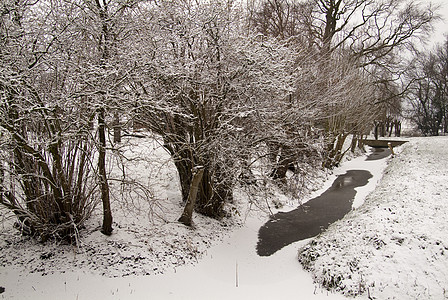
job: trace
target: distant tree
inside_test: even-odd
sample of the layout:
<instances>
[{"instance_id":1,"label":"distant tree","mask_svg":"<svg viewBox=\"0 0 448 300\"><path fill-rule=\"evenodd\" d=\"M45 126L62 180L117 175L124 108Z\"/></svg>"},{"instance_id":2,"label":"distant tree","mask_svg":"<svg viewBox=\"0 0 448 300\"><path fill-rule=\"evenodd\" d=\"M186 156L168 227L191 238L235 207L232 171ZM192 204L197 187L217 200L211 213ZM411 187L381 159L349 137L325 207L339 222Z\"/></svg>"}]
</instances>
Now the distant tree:
<instances>
[{"instance_id":1,"label":"distant tree","mask_svg":"<svg viewBox=\"0 0 448 300\"><path fill-rule=\"evenodd\" d=\"M443 90L441 91L442 97L441 112L443 116L442 129L445 134L448 133L448 35L445 41L440 47L437 52L438 57L440 61L439 72L439 80L441 85L443 86Z\"/></svg>"},{"instance_id":2,"label":"distant tree","mask_svg":"<svg viewBox=\"0 0 448 300\"><path fill-rule=\"evenodd\" d=\"M303 81L312 84L318 92L313 103L320 103L320 118L315 120L326 130L327 152L326 166L331 167L339 162L343 152L341 148L347 136L353 133L356 139L365 132L377 119L384 123L392 110L394 114L401 107L397 104L408 85L401 86L397 85L405 68L401 55L396 55L400 51L412 51L414 42L427 34L431 28L433 21L437 19L436 10L431 4L425 5L411 1L327 0L312 0L299 3L286 0L263 0L261 1L248 1L250 23L255 30L282 39L287 39L289 44L296 43L300 49L299 54L305 52L308 62L305 68L301 67L302 73L300 80L304 79L305 74L310 77ZM354 114L366 124L352 122ZM317 101L318 95L326 95L326 101ZM359 86L364 86L366 93L360 91ZM334 93L335 90L346 91L343 93ZM335 76L335 70L343 71ZM350 80L356 77L362 81ZM365 107L362 112L358 106ZM304 66L299 58L299 65ZM349 111L348 106L355 110ZM328 106L325 102L333 103Z\"/></svg>"},{"instance_id":3,"label":"distant tree","mask_svg":"<svg viewBox=\"0 0 448 300\"><path fill-rule=\"evenodd\" d=\"M390 113L397 114L400 107L397 103L404 93L408 86L404 84L401 88L397 83L406 68L403 64L402 55L397 55L398 51L413 51L414 42L425 36L431 30L431 25L437 17L434 12L436 8L429 4L425 6L412 1L400 1L392 0L376 2L372 1L344 0L316 0L316 14L326 16L322 18L314 18L316 26L321 23L322 32L317 32L321 47L321 53L326 57L337 55L341 49L351 57L351 64L362 68L370 78L368 82L374 91L375 99L366 98L364 113L367 118L363 118L369 127L375 119L385 124ZM330 131L329 134L342 139L346 133L355 133L348 127L341 127L335 131ZM329 152L329 159L335 153L339 153L340 143L334 143L334 147ZM371 114L376 111L376 115ZM327 70L324 66L323 70Z\"/></svg>"},{"instance_id":4,"label":"distant tree","mask_svg":"<svg viewBox=\"0 0 448 300\"><path fill-rule=\"evenodd\" d=\"M429 54L419 53L414 67L410 73L409 78L412 88L408 96L412 106L411 117L423 135L439 135L441 131L447 133L448 107L448 40L442 45L437 47Z\"/></svg>"}]
</instances>

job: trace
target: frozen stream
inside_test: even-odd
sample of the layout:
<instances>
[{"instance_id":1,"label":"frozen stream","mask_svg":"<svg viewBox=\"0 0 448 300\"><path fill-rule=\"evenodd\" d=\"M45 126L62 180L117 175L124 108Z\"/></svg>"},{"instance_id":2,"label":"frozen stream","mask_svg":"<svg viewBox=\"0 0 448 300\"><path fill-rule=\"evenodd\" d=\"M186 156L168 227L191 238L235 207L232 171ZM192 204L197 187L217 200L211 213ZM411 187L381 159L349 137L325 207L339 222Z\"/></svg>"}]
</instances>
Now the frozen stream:
<instances>
[{"instance_id":1,"label":"frozen stream","mask_svg":"<svg viewBox=\"0 0 448 300\"><path fill-rule=\"evenodd\" d=\"M272 216L270 220L261 227L259 231L259 240L257 246L257 253L261 256L268 256L273 254L282 248L294 242L313 237L317 235L327 228L331 224L345 216L351 210L353 201L356 194L355 188L366 185L372 176L370 172L365 170L349 170L344 175L339 175L333 183L331 187L319 196L310 200L297 208L288 212L280 212Z\"/></svg>"},{"instance_id":2,"label":"frozen stream","mask_svg":"<svg viewBox=\"0 0 448 300\"><path fill-rule=\"evenodd\" d=\"M353 202L357 193L356 188L365 186L372 177L372 174L367 170L357 170L349 170L344 174L338 175L331 186L320 195L308 201L304 204L293 210L286 212L279 212L271 217L259 230L259 240L257 244L257 253L261 256L269 256L284 247L294 242L313 237L327 229L329 225L342 218L352 209ZM376 148L366 159L366 161L377 161L388 157L391 153L389 149Z\"/></svg>"}]
</instances>

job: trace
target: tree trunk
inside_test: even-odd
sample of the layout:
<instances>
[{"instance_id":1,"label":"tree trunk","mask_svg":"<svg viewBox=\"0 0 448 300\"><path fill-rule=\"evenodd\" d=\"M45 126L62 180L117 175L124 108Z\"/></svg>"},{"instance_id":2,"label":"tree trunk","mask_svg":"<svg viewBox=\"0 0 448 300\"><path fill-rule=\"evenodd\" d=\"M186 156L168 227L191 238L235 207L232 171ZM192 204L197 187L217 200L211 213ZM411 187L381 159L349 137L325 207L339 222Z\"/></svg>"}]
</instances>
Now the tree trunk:
<instances>
[{"instance_id":1,"label":"tree trunk","mask_svg":"<svg viewBox=\"0 0 448 300\"><path fill-rule=\"evenodd\" d=\"M196 201L200 184L204 173L204 171L203 167L195 167L193 171L192 172L193 176L190 187L188 198L182 214L178 221L182 223L187 226L192 226L192 216Z\"/></svg>"},{"instance_id":2,"label":"tree trunk","mask_svg":"<svg viewBox=\"0 0 448 300\"><path fill-rule=\"evenodd\" d=\"M401 121L397 121L396 125L395 126L395 135L396 137L400 137L401 135Z\"/></svg>"},{"instance_id":3,"label":"tree trunk","mask_svg":"<svg viewBox=\"0 0 448 300\"><path fill-rule=\"evenodd\" d=\"M174 163L178 172L181 188L182 197L182 201L185 203L188 199L189 192L191 184L191 181L193 177L191 163L186 161L178 161Z\"/></svg>"},{"instance_id":4,"label":"tree trunk","mask_svg":"<svg viewBox=\"0 0 448 300\"><path fill-rule=\"evenodd\" d=\"M114 133L114 143L121 143L121 129L120 120L118 112L115 112L114 115L113 129Z\"/></svg>"},{"instance_id":5,"label":"tree trunk","mask_svg":"<svg viewBox=\"0 0 448 300\"><path fill-rule=\"evenodd\" d=\"M214 218L220 218L223 214L223 207L225 202L233 202L233 190L231 185L225 177L224 174L220 174L218 170L214 170L213 175L209 170L205 170L204 173L200 191L196 206L196 211L206 216Z\"/></svg>"},{"instance_id":6,"label":"tree trunk","mask_svg":"<svg viewBox=\"0 0 448 300\"><path fill-rule=\"evenodd\" d=\"M355 134L354 133L352 140L350 149L352 153L354 153L356 149L356 145L358 144L358 136Z\"/></svg>"},{"instance_id":7,"label":"tree trunk","mask_svg":"<svg viewBox=\"0 0 448 300\"><path fill-rule=\"evenodd\" d=\"M222 216L224 203L233 201L233 185L230 178L216 167L213 171L207 168L203 170L202 180L199 185L199 189L194 208L197 212L209 217L218 218ZM163 146L169 150L175 162L174 162L179 175L183 201L188 202L189 195L192 184L193 175L191 165L193 161L202 161L207 165L207 160L203 158L201 159L196 159L191 151L175 151L167 143Z\"/></svg>"},{"instance_id":8,"label":"tree trunk","mask_svg":"<svg viewBox=\"0 0 448 300\"><path fill-rule=\"evenodd\" d=\"M379 128L379 124L376 122L375 121L374 134L375 140L378 140L378 138L379 132L378 134Z\"/></svg>"},{"instance_id":9,"label":"tree trunk","mask_svg":"<svg viewBox=\"0 0 448 300\"><path fill-rule=\"evenodd\" d=\"M275 180L285 181L287 172L290 166L294 161L294 160L290 155L286 155L282 153L280 156L279 162L275 168L272 173L272 178ZM282 149L282 152L284 152L284 149Z\"/></svg>"},{"instance_id":10,"label":"tree trunk","mask_svg":"<svg viewBox=\"0 0 448 300\"><path fill-rule=\"evenodd\" d=\"M358 147L362 152L366 152L365 147L364 140L368 137L364 137L362 134L358 140Z\"/></svg>"},{"instance_id":11,"label":"tree trunk","mask_svg":"<svg viewBox=\"0 0 448 300\"><path fill-rule=\"evenodd\" d=\"M285 181L287 172L290 167L295 160L296 156L290 148L286 146L282 146L278 145L278 147L274 150L276 151L270 155L272 156L271 160L275 165L273 170L270 176L275 180L279 180L283 182ZM277 163L277 156L280 151L280 155Z\"/></svg>"},{"instance_id":12,"label":"tree trunk","mask_svg":"<svg viewBox=\"0 0 448 300\"><path fill-rule=\"evenodd\" d=\"M386 135L385 124L383 120L380 124L380 133L381 137L385 137Z\"/></svg>"},{"instance_id":13,"label":"tree trunk","mask_svg":"<svg viewBox=\"0 0 448 300\"><path fill-rule=\"evenodd\" d=\"M327 157L324 163L324 167L330 169L331 169L338 165L342 159L345 153L342 150L344 143L348 134L344 133L340 133L342 134L338 134L336 139L331 143L330 143L328 148L329 150Z\"/></svg>"},{"instance_id":14,"label":"tree trunk","mask_svg":"<svg viewBox=\"0 0 448 300\"><path fill-rule=\"evenodd\" d=\"M99 143L99 147L98 168L100 180L101 195L103 207L103 218L102 233L106 235L111 235L113 230L112 225L112 216L110 203L109 188L106 174L105 161L106 149L105 126L105 115L104 108L101 108L98 112L98 123Z\"/></svg>"}]
</instances>

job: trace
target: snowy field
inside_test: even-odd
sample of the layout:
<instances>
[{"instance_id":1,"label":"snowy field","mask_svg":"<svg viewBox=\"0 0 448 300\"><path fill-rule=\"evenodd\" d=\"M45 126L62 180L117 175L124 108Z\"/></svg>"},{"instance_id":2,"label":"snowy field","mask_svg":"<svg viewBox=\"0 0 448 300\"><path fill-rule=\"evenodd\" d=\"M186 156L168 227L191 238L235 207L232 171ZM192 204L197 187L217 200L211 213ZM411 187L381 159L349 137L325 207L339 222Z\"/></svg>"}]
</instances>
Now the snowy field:
<instances>
[{"instance_id":1,"label":"snowy field","mask_svg":"<svg viewBox=\"0 0 448 300\"><path fill-rule=\"evenodd\" d=\"M238 208L240 215L217 221L194 215L195 229L189 229L175 222L182 212L176 175L166 153L153 140L142 139L124 149L130 159L124 172L128 179L148 183L139 190L128 191L129 197L114 197L114 235L107 237L98 232L102 216L94 215L85 227L78 247L66 245L42 244L20 236L11 226L12 220L4 216L4 221L0 227L0 286L6 289L0 296L5 299L290 299L343 299L340 291L348 295L364 292L360 298L375 297L379 299L393 298L402 299L407 292L410 299L444 299L443 288L447 288L447 260L448 250L446 217L448 213L447 194L448 154L444 153L448 138L416 138L401 148L395 158L378 161L365 161L363 156L346 162L331 175L310 198L318 195L329 187L336 176L350 169L368 169L373 175L367 186L358 188L354 205L357 209L316 239L301 241L286 247L269 257L259 257L255 251L258 229L269 218L265 211L253 209L248 211L242 196ZM319 286L330 277L334 278L333 291L327 291ZM301 258L311 272L305 271L297 259L297 249L302 249ZM373 194L364 199L377 185L388 162L387 173ZM148 155L148 148L154 160L141 160L137 158ZM124 171L111 164L117 178ZM297 203L291 203L282 210L294 209Z\"/></svg>"},{"instance_id":2,"label":"snowy field","mask_svg":"<svg viewBox=\"0 0 448 300\"><path fill-rule=\"evenodd\" d=\"M346 295L357 295L362 294L373 299L448 299L448 150L448 137L433 137L431 138L412 138L410 143L404 145L398 155L392 159L380 184L367 198L364 205L348 214L344 219L334 224L310 244L300 250L299 259L305 267L312 272L317 282L331 289L342 292Z\"/></svg>"}]
</instances>

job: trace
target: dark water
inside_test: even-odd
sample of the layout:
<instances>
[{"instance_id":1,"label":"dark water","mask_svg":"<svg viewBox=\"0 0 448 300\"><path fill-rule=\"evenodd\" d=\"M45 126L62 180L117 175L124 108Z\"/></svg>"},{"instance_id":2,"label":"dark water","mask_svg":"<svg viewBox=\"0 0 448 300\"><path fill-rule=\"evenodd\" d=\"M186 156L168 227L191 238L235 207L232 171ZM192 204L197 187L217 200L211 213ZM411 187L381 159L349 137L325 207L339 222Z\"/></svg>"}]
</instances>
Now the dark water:
<instances>
[{"instance_id":1,"label":"dark water","mask_svg":"<svg viewBox=\"0 0 448 300\"><path fill-rule=\"evenodd\" d=\"M373 151L366 159L366 161L369 161L382 159L390 155L391 155L391 150L388 148L373 148L372 147Z\"/></svg>"},{"instance_id":2,"label":"dark water","mask_svg":"<svg viewBox=\"0 0 448 300\"><path fill-rule=\"evenodd\" d=\"M257 253L261 256L269 256L284 247L294 242L316 236L324 230L331 224L345 216L352 208L352 204L356 193L355 188L366 185L372 176L370 172L363 170L350 170L345 174L339 175L330 188L322 194L294 210L289 212L281 212L276 214L266 223L259 229L259 238L257 246Z\"/></svg>"}]
</instances>

